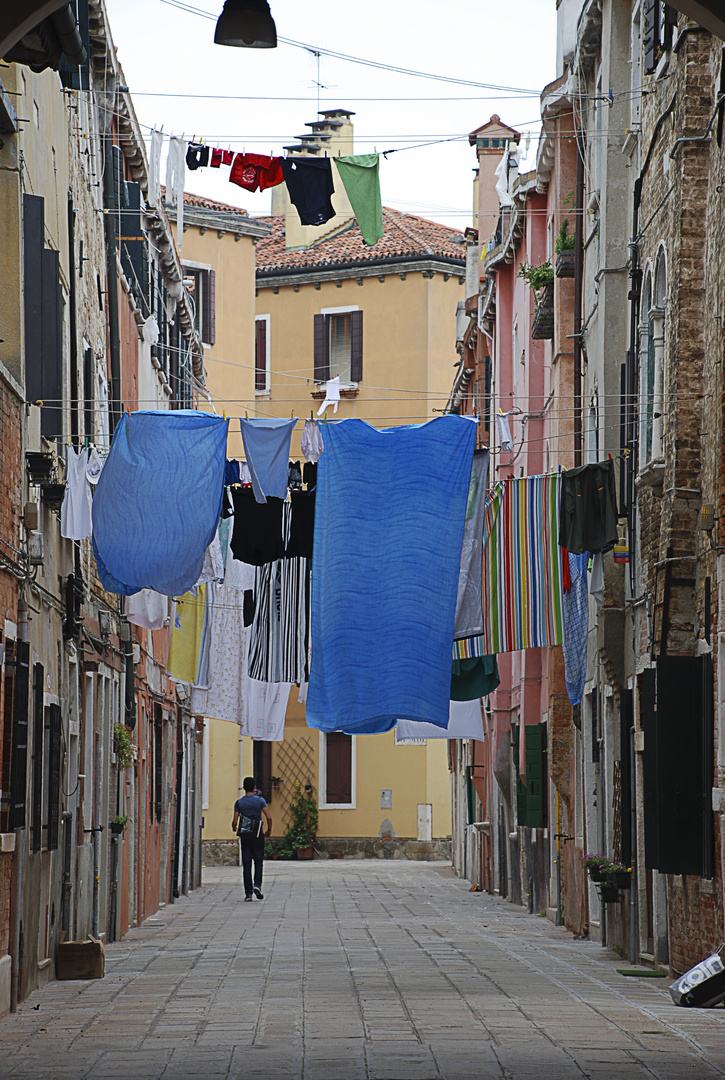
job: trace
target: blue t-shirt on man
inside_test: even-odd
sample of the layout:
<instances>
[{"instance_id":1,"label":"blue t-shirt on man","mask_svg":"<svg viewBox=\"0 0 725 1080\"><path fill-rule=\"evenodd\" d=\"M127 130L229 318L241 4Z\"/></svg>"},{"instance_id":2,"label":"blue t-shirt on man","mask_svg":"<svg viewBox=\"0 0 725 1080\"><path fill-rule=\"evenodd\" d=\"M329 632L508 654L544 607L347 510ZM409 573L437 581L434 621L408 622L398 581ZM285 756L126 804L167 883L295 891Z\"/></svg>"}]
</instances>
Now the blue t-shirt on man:
<instances>
[{"instance_id":1,"label":"blue t-shirt on man","mask_svg":"<svg viewBox=\"0 0 725 1080\"><path fill-rule=\"evenodd\" d=\"M252 794L246 794L235 802L234 810L240 816L244 816L261 822L261 815L262 809L268 805L263 797Z\"/></svg>"}]
</instances>

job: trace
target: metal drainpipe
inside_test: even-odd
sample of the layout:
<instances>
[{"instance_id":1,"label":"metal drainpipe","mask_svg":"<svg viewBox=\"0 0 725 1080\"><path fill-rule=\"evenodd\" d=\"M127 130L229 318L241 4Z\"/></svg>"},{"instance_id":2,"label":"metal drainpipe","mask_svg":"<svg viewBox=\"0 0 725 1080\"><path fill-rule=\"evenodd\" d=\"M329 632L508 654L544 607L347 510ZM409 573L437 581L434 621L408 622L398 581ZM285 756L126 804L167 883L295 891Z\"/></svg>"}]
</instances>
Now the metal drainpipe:
<instances>
[{"instance_id":1,"label":"metal drainpipe","mask_svg":"<svg viewBox=\"0 0 725 1080\"><path fill-rule=\"evenodd\" d=\"M121 416L121 388L118 283L117 265L116 261L117 245L116 193L114 183L113 154L113 137L111 132L107 132L104 139L104 190L106 209L111 212L104 215L106 238L107 295L108 311L110 364L111 374L111 400L110 404L111 428L113 432Z\"/></svg>"},{"instance_id":2,"label":"metal drainpipe","mask_svg":"<svg viewBox=\"0 0 725 1080\"><path fill-rule=\"evenodd\" d=\"M100 813L99 806L100 786L99 782L100 766L100 740L96 733L95 744L94 777L93 790L94 794L93 805L93 829L92 833L93 855L93 895L92 918L92 933L94 937L98 938L99 898L99 842L102 826L99 822Z\"/></svg>"},{"instance_id":3,"label":"metal drainpipe","mask_svg":"<svg viewBox=\"0 0 725 1080\"><path fill-rule=\"evenodd\" d=\"M637 870L638 866L637 849L636 793L636 768L634 738L635 729L633 722L630 729L630 856L634 872L630 886L630 963L635 964L637 951L637 928L636 924L637 914Z\"/></svg>"},{"instance_id":4,"label":"metal drainpipe","mask_svg":"<svg viewBox=\"0 0 725 1080\"><path fill-rule=\"evenodd\" d=\"M556 926L562 925L562 895L561 868L560 864L561 858L561 847L560 808L559 791L555 787L556 836L555 836L557 892L557 915Z\"/></svg>"},{"instance_id":5,"label":"metal drainpipe","mask_svg":"<svg viewBox=\"0 0 725 1080\"><path fill-rule=\"evenodd\" d=\"M10 1012L16 1012L19 998L20 964L20 945L22 918L22 904L24 880L24 840L25 828L22 826L15 829L15 869L13 885L13 904L11 950L11 995ZM18 640L28 642L28 607L22 583L18 605Z\"/></svg>"},{"instance_id":6,"label":"metal drainpipe","mask_svg":"<svg viewBox=\"0 0 725 1080\"><path fill-rule=\"evenodd\" d=\"M575 223L575 259L573 356L574 372L574 465L578 468L582 463L582 368L581 364L582 352L582 303L584 244L584 162L581 132L577 136L576 218Z\"/></svg>"}]
</instances>

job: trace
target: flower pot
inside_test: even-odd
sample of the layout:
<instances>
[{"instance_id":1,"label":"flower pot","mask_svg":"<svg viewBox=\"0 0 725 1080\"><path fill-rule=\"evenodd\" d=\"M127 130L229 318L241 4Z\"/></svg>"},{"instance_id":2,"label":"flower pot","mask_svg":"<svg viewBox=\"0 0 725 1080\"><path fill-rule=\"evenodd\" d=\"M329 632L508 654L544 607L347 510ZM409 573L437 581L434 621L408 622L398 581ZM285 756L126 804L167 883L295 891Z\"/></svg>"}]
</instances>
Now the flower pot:
<instances>
[{"instance_id":1,"label":"flower pot","mask_svg":"<svg viewBox=\"0 0 725 1080\"><path fill-rule=\"evenodd\" d=\"M543 296L537 305L532 325L532 331L531 335L533 339L552 339L554 335L554 289L552 285L546 287Z\"/></svg>"},{"instance_id":2,"label":"flower pot","mask_svg":"<svg viewBox=\"0 0 725 1080\"><path fill-rule=\"evenodd\" d=\"M599 866L591 866L588 868L591 881L597 883L603 882L605 880L601 870Z\"/></svg>"},{"instance_id":3,"label":"flower pot","mask_svg":"<svg viewBox=\"0 0 725 1080\"><path fill-rule=\"evenodd\" d=\"M117 822L111 822L109 826L111 833L117 835L123 834L125 830L125 823Z\"/></svg>"},{"instance_id":4,"label":"flower pot","mask_svg":"<svg viewBox=\"0 0 725 1080\"><path fill-rule=\"evenodd\" d=\"M555 269L556 277L561 278L573 278L575 275L575 251L572 249L564 249L557 256Z\"/></svg>"},{"instance_id":5,"label":"flower pot","mask_svg":"<svg viewBox=\"0 0 725 1080\"><path fill-rule=\"evenodd\" d=\"M312 859L313 855L313 845L308 846L303 848L297 848L297 856L298 860L305 860Z\"/></svg>"},{"instance_id":6,"label":"flower pot","mask_svg":"<svg viewBox=\"0 0 725 1080\"><path fill-rule=\"evenodd\" d=\"M631 874L627 871L623 871L621 872L610 872L606 874L606 879L607 883L612 885L619 890L629 889L631 886Z\"/></svg>"},{"instance_id":7,"label":"flower pot","mask_svg":"<svg viewBox=\"0 0 725 1080\"><path fill-rule=\"evenodd\" d=\"M603 903L616 903L619 899L619 890L614 884L604 883L600 885L599 891L600 897Z\"/></svg>"}]
</instances>

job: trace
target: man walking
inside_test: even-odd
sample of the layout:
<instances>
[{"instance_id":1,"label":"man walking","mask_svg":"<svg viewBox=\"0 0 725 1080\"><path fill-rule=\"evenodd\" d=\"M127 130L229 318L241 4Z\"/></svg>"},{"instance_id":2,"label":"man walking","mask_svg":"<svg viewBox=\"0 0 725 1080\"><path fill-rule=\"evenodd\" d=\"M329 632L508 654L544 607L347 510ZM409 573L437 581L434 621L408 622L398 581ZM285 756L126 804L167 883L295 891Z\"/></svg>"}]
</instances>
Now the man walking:
<instances>
[{"instance_id":1,"label":"man walking","mask_svg":"<svg viewBox=\"0 0 725 1080\"><path fill-rule=\"evenodd\" d=\"M243 780L244 795L235 802L232 828L240 838L244 888L246 902L251 902L255 896L262 901L263 895L261 888L262 883L265 837L262 825L262 813L265 817L267 825L266 832L267 837L271 836L272 820L265 799L260 795L254 794L255 788L254 778L248 777ZM254 863L254 880L252 876L252 863Z\"/></svg>"}]
</instances>

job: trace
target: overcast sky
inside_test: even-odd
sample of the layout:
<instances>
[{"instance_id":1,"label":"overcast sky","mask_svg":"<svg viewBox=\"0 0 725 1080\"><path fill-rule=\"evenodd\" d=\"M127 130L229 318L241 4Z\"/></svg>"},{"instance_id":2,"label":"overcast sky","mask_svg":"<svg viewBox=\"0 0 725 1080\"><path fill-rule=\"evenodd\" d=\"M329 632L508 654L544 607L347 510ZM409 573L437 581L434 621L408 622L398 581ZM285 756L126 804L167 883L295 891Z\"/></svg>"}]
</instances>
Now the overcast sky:
<instances>
[{"instance_id":1,"label":"overcast sky","mask_svg":"<svg viewBox=\"0 0 725 1080\"><path fill-rule=\"evenodd\" d=\"M141 125L163 127L164 134L203 137L208 143L242 151L279 154L316 119L318 104L321 109L341 107L355 111L355 152L381 151L458 137L458 141L399 151L381 162L382 203L462 229L471 223L472 183L475 154L465 136L496 113L512 127L538 132L539 91L555 77L555 0L320 0L270 0L278 36L363 59L462 80L515 88L511 93L385 71L322 55L319 59L305 49L282 43L274 50L238 49L213 45L214 24L224 0L191 0L188 5L214 16L210 19L157 0L106 0L113 37ZM250 193L228 182L229 169L187 172L187 190L244 207L252 214L269 213L270 193Z\"/></svg>"}]
</instances>

